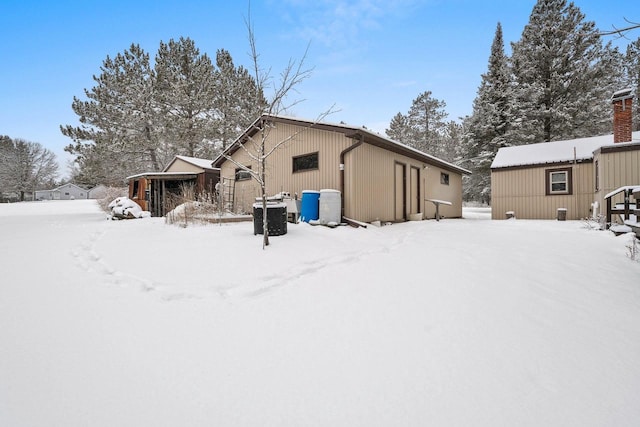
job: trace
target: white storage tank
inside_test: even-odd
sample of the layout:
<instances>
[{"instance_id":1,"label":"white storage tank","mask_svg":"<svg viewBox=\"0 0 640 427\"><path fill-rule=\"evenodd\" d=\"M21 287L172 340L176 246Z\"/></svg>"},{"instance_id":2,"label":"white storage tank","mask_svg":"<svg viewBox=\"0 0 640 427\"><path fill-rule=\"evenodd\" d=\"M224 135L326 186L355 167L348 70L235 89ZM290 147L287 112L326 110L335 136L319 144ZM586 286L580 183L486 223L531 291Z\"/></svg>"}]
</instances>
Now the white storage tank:
<instances>
[{"instance_id":1,"label":"white storage tank","mask_svg":"<svg viewBox=\"0 0 640 427\"><path fill-rule=\"evenodd\" d=\"M341 195L340 191L332 189L320 189L319 208L319 222L324 225L332 223L337 224L341 224Z\"/></svg>"}]
</instances>

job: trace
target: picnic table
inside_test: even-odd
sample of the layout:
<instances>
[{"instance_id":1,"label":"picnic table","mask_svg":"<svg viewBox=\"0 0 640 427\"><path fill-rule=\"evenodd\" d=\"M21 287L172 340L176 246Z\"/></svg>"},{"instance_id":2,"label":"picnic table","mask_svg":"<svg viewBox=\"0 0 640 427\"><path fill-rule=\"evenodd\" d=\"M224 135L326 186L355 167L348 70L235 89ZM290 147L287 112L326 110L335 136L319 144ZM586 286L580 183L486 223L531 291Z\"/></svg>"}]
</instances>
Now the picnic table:
<instances>
[{"instance_id":1,"label":"picnic table","mask_svg":"<svg viewBox=\"0 0 640 427\"><path fill-rule=\"evenodd\" d=\"M435 218L438 222L440 218L439 211L439 207L442 203L442 205L451 206L452 202L442 200L434 199L424 199L427 201L434 203L436 210Z\"/></svg>"}]
</instances>

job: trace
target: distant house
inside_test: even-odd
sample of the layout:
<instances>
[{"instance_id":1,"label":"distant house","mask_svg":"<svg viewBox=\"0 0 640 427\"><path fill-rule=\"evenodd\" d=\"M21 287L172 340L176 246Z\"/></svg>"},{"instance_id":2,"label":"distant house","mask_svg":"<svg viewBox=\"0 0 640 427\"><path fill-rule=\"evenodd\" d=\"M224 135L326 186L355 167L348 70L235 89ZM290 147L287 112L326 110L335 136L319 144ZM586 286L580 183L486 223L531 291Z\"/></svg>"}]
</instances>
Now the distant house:
<instances>
[{"instance_id":1,"label":"distant house","mask_svg":"<svg viewBox=\"0 0 640 427\"><path fill-rule=\"evenodd\" d=\"M612 100L614 111L614 133L609 135L502 148L498 151L491 167L492 219L503 219L514 214L517 218L532 219L553 219L558 217L559 212L568 219L580 219L601 214L610 217L613 212L611 208L607 212L607 202L612 206L625 202L625 194L628 202L631 191L616 191L622 187L640 186L640 132L631 132L632 91L628 89L614 93Z\"/></svg>"},{"instance_id":2,"label":"distant house","mask_svg":"<svg viewBox=\"0 0 640 427\"><path fill-rule=\"evenodd\" d=\"M238 164L256 171L258 165L243 147L255 138L260 123L267 123L270 128L266 143L268 151L281 141L291 139L273 152L268 159L267 188L269 195L284 192L301 197L303 191L329 189L340 191L342 216L351 219L363 222L434 218L437 205L429 200L448 202L440 205L440 215L448 217L462 217L462 176L471 172L448 162L386 138L362 128L339 124L320 123L291 117L262 115L214 162L214 167L219 167L226 200L230 202L236 211L250 212L257 196L261 196L259 185Z\"/></svg>"},{"instance_id":3,"label":"distant house","mask_svg":"<svg viewBox=\"0 0 640 427\"><path fill-rule=\"evenodd\" d=\"M35 200L63 200L88 199L88 190L72 183L68 183L51 190L37 190L34 196Z\"/></svg>"},{"instance_id":4,"label":"distant house","mask_svg":"<svg viewBox=\"0 0 640 427\"><path fill-rule=\"evenodd\" d=\"M141 206L143 210L150 211L152 216L164 216L172 207L171 195L180 196L186 188L192 189L196 195L207 194L213 194L220 175L219 169L212 167L213 160L203 159L178 155L160 172L147 172L127 177L129 188L129 197Z\"/></svg>"}]
</instances>

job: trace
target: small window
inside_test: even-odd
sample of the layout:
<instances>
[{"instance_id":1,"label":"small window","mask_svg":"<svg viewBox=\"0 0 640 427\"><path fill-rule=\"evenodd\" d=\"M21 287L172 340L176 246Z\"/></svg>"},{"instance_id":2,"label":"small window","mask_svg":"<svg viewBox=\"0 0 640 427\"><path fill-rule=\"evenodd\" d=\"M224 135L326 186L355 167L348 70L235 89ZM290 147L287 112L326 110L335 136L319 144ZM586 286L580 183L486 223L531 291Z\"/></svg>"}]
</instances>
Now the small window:
<instances>
[{"instance_id":1,"label":"small window","mask_svg":"<svg viewBox=\"0 0 640 427\"><path fill-rule=\"evenodd\" d=\"M65 195L68 196L69 194L69 192L65 192Z\"/></svg>"},{"instance_id":2,"label":"small window","mask_svg":"<svg viewBox=\"0 0 640 427\"><path fill-rule=\"evenodd\" d=\"M317 170L319 167L318 152L313 153L301 156L293 157L293 173L298 172L310 170Z\"/></svg>"},{"instance_id":3,"label":"small window","mask_svg":"<svg viewBox=\"0 0 640 427\"><path fill-rule=\"evenodd\" d=\"M442 173L441 171L440 180L441 184L445 185L449 185L449 174L447 173Z\"/></svg>"},{"instance_id":4,"label":"small window","mask_svg":"<svg viewBox=\"0 0 640 427\"><path fill-rule=\"evenodd\" d=\"M600 190L599 175L599 162L597 159L595 162L595 189L596 191Z\"/></svg>"},{"instance_id":5,"label":"small window","mask_svg":"<svg viewBox=\"0 0 640 427\"><path fill-rule=\"evenodd\" d=\"M559 169L547 170L546 177L546 195L565 195L572 194L572 177L570 167L565 169Z\"/></svg>"},{"instance_id":6,"label":"small window","mask_svg":"<svg viewBox=\"0 0 640 427\"><path fill-rule=\"evenodd\" d=\"M249 171L246 170L241 168L236 168L235 173L235 180L238 181L248 180L251 179L251 175ZM247 169L251 169L250 165Z\"/></svg>"}]
</instances>

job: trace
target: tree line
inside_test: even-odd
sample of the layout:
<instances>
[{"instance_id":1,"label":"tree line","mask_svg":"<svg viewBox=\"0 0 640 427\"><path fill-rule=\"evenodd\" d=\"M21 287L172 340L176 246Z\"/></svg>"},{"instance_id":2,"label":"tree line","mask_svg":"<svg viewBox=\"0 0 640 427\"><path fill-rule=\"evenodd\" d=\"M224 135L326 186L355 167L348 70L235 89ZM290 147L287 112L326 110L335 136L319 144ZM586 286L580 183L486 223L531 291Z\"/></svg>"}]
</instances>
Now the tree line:
<instances>
[{"instance_id":1,"label":"tree line","mask_svg":"<svg viewBox=\"0 0 640 427\"><path fill-rule=\"evenodd\" d=\"M636 100L640 99L640 38L630 43L624 54L609 42L605 44L594 22L588 21L577 6L564 0L539 0L535 5L519 41L511 43L511 57L505 53L501 24L497 25L486 72L482 77L473 106L472 114L461 119L461 123L446 121L445 102L432 98L430 91L423 92L416 98L407 114L398 113L391 121L386 133L391 138L455 163L472 171L472 175L465 178L463 199L489 203L491 194L490 181L490 165L500 147L594 136L611 133L612 119L611 96L617 90L628 87L634 87ZM640 130L640 106L637 101L634 110L634 130Z\"/></svg>"},{"instance_id":2,"label":"tree line","mask_svg":"<svg viewBox=\"0 0 640 427\"><path fill-rule=\"evenodd\" d=\"M398 113L391 119L386 134L390 138L471 170L473 175L464 178L464 200L490 201L490 165L498 149L507 146L591 136L610 133L612 116L610 98L613 91L630 86L635 88L636 99L640 99L640 38L629 44L625 54L604 41L592 21L588 21L577 6L564 0L537 0L519 41L511 43L511 57L505 53L501 24L497 25L486 72L482 76L471 114L457 121L448 119L445 102L434 98L429 90L416 96L407 114ZM84 98L74 97L71 106L81 125L61 125L61 132L73 141L64 149L75 156L71 181L89 187L99 184L122 185L124 177L144 171L159 171L177 154L212 159L220 153L263 112L279 112L285 110L278 95L266 100L263 90L268 81L258 65L255 41L252 37L253 70L235 65L228 51L219 48L214 62L197 48L193 39L182 38L160 43L152 64L150 55L136 43L114 57L107 56L94 79L95 86L84 90ZM35 156L56 157L38 144L2 137L2 191L21 191L53 183L51 175L45 179L30 160L23 165L30 173L9 172L9 166L26 144ZM298 77L308 78L309 71L294 68L290 65L284 70ZM634 111L635 129L640 129L640 106L637 102ZM285 95L292 87L275 87L274 93Z\"/></svg>"}]
</instances>

